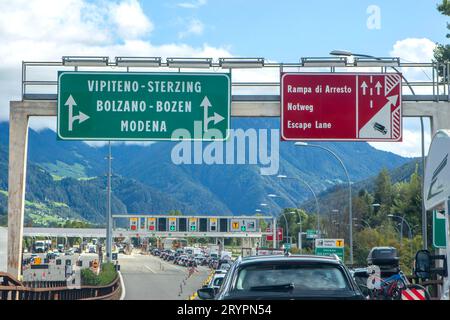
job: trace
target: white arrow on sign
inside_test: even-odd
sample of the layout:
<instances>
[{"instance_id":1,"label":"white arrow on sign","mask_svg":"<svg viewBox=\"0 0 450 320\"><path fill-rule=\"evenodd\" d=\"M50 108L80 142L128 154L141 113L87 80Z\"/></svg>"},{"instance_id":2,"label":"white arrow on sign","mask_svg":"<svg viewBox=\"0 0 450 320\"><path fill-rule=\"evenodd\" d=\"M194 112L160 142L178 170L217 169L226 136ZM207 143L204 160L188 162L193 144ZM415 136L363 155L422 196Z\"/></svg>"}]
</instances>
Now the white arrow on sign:
<instances>
[{"instance_id":1,"label":"white arrow on sign","mask_svg":"<svg viewBox=\"0 0 450 320\"><path fill-rule=\"evenodd\" d=\"M363 84L362 82L361 87L363 91L363 95L366 95L366 90L368 87L365 81L363 81Z\"/></svg>"},{"instance_id":2,"label":"white arrow on sign","mask_svg":"<svg viewBox=\"0 0 450 320\"><path fill-rule=\"evenodd\" d=\"M208 126L209 122L214 121L214 125L215 125L225 119L224 117L219 114L215 112L214 111L214 116L210 117L208 117L208 108L212 107L212 106L207 96L205 96L200 105L200 106L204 108L204 115L203 128L204 132L208 132Z\"/></svg>"},{"instance_id":3,"label":"white arrow on sign","mask_svg":"<svg viewBox=\"0 0 450 320\"><path fill-rule=\"evenodd\" d=\"M68 130L71 131L73 130L73 122L76 120L78 120L80 124L81 123L89 119L90 117L80 111L78 115L76 116L73 115L73 106L75 106L77 105L72 95L69 95L69 97L66 102L65 105L68 106L69 111L69 115Z\"/></svg>"},{"instance_id":4,"label":"white arrow on sign","mask_svg":"<svg viewBox=\"0 0 450 320\"><path fill-rule=\"evenodd\" d=\"M392 95L394 96L387 97L388 101L388 103L395 106L397 102L398 99L398 95Z\"/></svg>"},{"instance_id":5,"label":"white arrow on sign","mask_svg":"<svg viewBox=\"0 0 450 320\"><path fill-rule=\"evenodd\" d=\"M375 86L377 91L377 95L380 95L380 91L382 87L382 84L378 81Z\"/></svg>"}]
</instances>

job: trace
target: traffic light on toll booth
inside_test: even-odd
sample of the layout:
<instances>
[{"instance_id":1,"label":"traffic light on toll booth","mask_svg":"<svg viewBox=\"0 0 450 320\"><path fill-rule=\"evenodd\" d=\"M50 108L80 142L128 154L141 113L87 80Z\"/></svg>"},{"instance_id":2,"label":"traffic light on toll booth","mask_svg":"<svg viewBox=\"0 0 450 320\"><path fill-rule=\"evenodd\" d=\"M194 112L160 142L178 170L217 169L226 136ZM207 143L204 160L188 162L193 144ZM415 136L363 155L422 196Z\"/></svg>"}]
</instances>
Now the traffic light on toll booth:
<instances>
[{"instance_id":1,"label":"traffic light on toll booth","mask_svg":"<svg viewBox=\"0 0 450 320\"><path fill-rule=\"evenodd\" d=\"M177 222L176 218L169 218L169 230L172 231L176 231L176 220Z\"/></svg>"},{"instance_id":2,"label":"traffic light on toll booth","mask_svg":"<svg viewBox=\"0 0 450 320\"><path fill-rule=\"evenodd\" d=\"M192 231L196 231L197 229L197 219L195 218L190 218L189 221L189 230Z\"/></svg>"},{"instance_id":3,"label":"traffic light on toll booth","mask_svg":"<svg viewBox=\"0 0 450 320\"><path fill-rule=\"evenodd\" d=\"M244 232L246 231L246 226L244 225L241 226L241 231Z\"/></svg>"},{"instance_id":4,"label":"traffic light on toll booth","mask_svg":"<svg viewBox=\"0 0 450 320\"><path fill-rule=\"evenodd\" d=\"M149 231L155 231L156 229L156 218L152 217L153 218L148 218L148 227Z\"/></svg>"}]
</instances>

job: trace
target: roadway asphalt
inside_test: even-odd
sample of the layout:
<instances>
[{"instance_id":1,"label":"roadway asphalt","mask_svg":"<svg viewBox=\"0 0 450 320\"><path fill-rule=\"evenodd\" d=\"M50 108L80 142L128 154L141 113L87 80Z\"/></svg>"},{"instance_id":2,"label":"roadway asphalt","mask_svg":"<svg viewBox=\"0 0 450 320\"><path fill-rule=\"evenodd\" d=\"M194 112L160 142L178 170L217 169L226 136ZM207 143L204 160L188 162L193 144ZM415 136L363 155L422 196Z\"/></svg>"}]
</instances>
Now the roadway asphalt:
<instances>
[{"instance_id":1,"label":"roadway asphalt","mask_svg":"<svg viewBox=\"0 0 450 320\"><path fill-rule=\"evenodd\" d=\"M3 227L0 227L0 271L2 271L6 272L7 270L7 229Z\"/></svg>"},{"instance_id":2,"label":"roadway asphalt","mask_svg":"<svg viewBox=\"0 0 450 320\"><path fill-rule=\"evenodd\" d=\"M143 255L139 254L127 255L119 254L119 260L126 293L125 300L185 300L200 288L203 282L209 275L210 269L202 266L198 267L198 272L187 278L187 268L182 266L175 265L171 262L167 262L157 257L150 255ZM182 285L182 292L180 292L180 285Z\"/></svg>"}]
</instances>

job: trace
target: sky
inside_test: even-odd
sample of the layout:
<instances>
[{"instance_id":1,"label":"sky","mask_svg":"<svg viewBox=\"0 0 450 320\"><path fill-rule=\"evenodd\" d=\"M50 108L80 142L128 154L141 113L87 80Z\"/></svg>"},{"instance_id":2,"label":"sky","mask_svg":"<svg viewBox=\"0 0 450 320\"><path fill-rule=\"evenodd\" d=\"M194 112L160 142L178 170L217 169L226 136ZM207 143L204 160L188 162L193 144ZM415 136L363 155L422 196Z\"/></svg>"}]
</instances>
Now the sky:
<instances>
[{"instance_id":1,"label":"sky","mask_svg":"<svg viewBox=\"0 0 450 320\"><path fill-rule=\"evenodd\" d=\"M332 49L342 49L384 57L399 57L406 62L431 62L435 42L446 43L446 18L436 10L438 0L420 0L412 2L408 0L330 0L312 1L302 0L256 1L182 0L160 1L116 0L0 0L0 121L8 121L8 101L20 98L21 61L60 61L62 55L105 55L112 58L118 56L205 57L261 57L274 62L298 62L301 57L315 56L320 57L327 56ZM406 119L404 123L404 141L400 143L380 143L372 144L377 148L394 152L404 156L418 156L420 152L420 122L416 119ZM409 80L426 80L429 75L426 70L404 70ZM30 124L33 128L54 127L55 119L32 119ZM236 76L244 80L256 76L251 73ZM425 128L427 133L426 145L430 140L428 119ZM259 76L270 80L273 75L263 73Z\"/></svg>"}]
</instances>

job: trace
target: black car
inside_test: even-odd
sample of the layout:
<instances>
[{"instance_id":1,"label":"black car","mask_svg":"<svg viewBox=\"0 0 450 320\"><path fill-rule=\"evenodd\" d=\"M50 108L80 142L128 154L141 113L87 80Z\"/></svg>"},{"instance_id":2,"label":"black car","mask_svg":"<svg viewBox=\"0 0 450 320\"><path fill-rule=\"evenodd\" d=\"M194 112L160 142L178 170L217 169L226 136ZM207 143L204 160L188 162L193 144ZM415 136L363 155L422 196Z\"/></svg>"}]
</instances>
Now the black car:
<instances>
[{"instance_id":1,"label":"black car","mask_svg":"<svg viewBox=\"0 0 450 320\"><path fill-rule=\"evenodd\" d=\"M212 288L202 288L197 291L199 299L235 300L272 299L286 300L291 299L312 299L316 300L327 299L338 299L365 300L364 296L355 282L346 266L336 257L331 257L307 255L274 255L268 256L239 257L231 267L225 277L217 295Z\"/></svg>"},{"instance_id":2,"label":"black car","mask_svg":"<svg viewBox=\"0 0 450 320\"><path fill-rule=\"evenodd\" d=\"M398 253L396 248L392 247L373 247L369 253L367 259L368 266L373 265L377 265L380 269L382 279L383 278L388 277L399 272L400 271L399 264L399 258Z\"/></svg>"}]
</instances>

